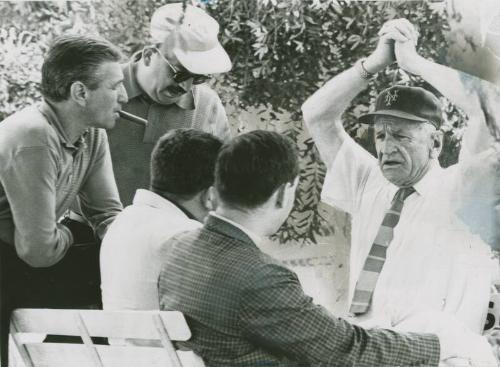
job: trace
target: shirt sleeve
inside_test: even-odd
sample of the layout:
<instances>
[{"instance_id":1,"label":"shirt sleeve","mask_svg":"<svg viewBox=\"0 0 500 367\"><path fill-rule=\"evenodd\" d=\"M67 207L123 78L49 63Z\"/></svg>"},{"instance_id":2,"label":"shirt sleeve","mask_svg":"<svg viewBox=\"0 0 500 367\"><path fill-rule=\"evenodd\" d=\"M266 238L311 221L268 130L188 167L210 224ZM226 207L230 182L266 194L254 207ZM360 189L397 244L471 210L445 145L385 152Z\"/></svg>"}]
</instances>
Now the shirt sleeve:
<instances>
[{"instance_id":1,"label":"shirt sleeve","mask_svg":"<svg viewBox=\"0 0 500 367\"><path fill-rule=\"evenodd\" d=\"M331 166L327 168L327 172L324 183L321 196L323 201L342 210L352 214L358 210L363 192L371 176L378 174L378 167L376 159L369 153L359 145L350 137L347 136Z\"/></svg>"},{"instance_id":2,"label":"shirt sleeve","mask_svg":"<svg viewBox=\"0 0 500 367\"><path fill-rule=\"evenodd\" d=\"M313 303L311 298L305 295L295 274L287 269L275 264L268 265L256 272L242 298L240 318L243 330L247 336L269 349L274 350L306 365L317 366L355 366L359 367L413 365L438 366L440 351L439 341L436 336L429 334L401 334L388 330L381 329L367 330L360 328L330 314L323 308Z\"/></svg>"},{"instance_id":3,"label":"shirt sleeve","mask_svg":"<svg viewBox=\"0 0 500 367\"><path fill-rule=\"evenodd\" d=\"M24 147L17 151L9 165L1 175L1 181L4 188L11 211L15 227L14 240L17 253L23 260L33 266L49 266L58 262L65 254L73 240L70 230L60 224L56 224L56 198L57 160L49 147Z\"/></svg>"},{"instance_id":4,"label":"shirt sleeve","mask_svg":"<svg viewBox=\"0 0 500 367\"><path fill-rule=\"evenodd\" d=\"M89 170L79 194L82 211L85 217L90 223L94 229L98 237L102 239L106 232L108 227L123 208L119 196L118 191L113 172L109 147L107 138L104 129L97 132L99 135L96 154L93 157L94 161Z\"/></svg>"}]
</instances>

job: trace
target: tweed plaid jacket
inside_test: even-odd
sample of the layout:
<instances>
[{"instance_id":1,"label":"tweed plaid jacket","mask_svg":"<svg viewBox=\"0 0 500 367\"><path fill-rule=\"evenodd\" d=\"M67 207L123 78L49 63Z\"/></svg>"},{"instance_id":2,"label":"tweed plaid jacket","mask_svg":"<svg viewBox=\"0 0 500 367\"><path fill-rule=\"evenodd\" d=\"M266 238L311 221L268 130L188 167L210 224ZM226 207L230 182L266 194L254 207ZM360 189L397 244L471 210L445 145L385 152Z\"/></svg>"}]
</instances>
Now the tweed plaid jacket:
<instances>
[{"instance_id":1,"label":"tweed plaid jacket","mask_svg":"<svg viewBox=\"0 0 500 367\"><path fill-rule=\"evenodd\" d=\"M203 228L178 235L169 240L162 249L162 269L159 280L160 306L161 310L178 310L184 314L192 333L192 339L179 345L193 350L203 358L207 366L257 367L312 366L368 366L438 366L440 352L439 341L436 336L420 334L400 334L387 330L364 330L330 314L323 308L313 303L311 298L304 294L296 274L282 266L275 260L260 251L250 238L239 229L220 219L210 215Z\"/></svg>"}]
</instances>

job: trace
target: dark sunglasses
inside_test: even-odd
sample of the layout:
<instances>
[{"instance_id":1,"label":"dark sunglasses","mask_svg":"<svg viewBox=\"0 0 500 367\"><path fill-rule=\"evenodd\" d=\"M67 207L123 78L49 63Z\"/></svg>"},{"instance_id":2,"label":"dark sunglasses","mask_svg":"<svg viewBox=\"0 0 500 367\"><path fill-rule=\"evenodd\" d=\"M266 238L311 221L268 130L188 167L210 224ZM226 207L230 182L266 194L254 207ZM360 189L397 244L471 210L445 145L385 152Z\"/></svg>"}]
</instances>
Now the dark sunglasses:
<instances>
[{"instance_id":1,"label":"dark sunglasses","mask_svg":"<svg viewBox=\"0 0 500 367\"><path fill-rule=\"evenodd\" d=\"M198 74L193 74L186 70L179 70L168 61L168 60L162 53L159 49L156 49L160 56L167 64L171 69L173 73L172 79L178 84L184 82L189 79L192 79L192 84L201 84L207 81L210 77L206 75Z\"/></svg>"}]
</instances>

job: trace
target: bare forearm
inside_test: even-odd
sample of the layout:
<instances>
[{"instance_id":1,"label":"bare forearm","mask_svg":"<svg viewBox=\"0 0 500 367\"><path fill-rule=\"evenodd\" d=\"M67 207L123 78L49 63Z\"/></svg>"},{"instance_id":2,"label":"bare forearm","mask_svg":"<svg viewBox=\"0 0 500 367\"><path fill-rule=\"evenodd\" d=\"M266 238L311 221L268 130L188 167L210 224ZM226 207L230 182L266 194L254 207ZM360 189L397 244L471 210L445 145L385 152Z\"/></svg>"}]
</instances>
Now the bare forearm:
<instances>
[{"instance_id":1,"label":"bare forearm","mask_svg":"<svg viewBox=\"0 0 500 367\"><path fill-rule=\"evenodd\" d=\"M354 68L350 68L335 77L329 81L321 88L316 92L303 104L302 109L304 116L306 122L310 128L316 125L335 124L341 129L340 118L342 114L349 105L353 98L367 86L367 81L360 76L358 72Z\"/></svg>"},{"instance_id":2,"label":"bare forearm","mask_svg":"<svg viewBox=\"0 0 500 367\"><path fill-rule=\"evenodd\" d=\"M315 93L303 104L302 109L304 119L325 163L329 165L336 155L347 135L343 127L341 116L356 96L367 87L368 81L362 77L360 72L354 67L351 68L334 77ZM385 66L380 64L370 56L364 62L364 67L370 72L377 72Z\"/></svg>"},{"instance_id":3,"label":"bare forearm","mask_svg":"<svg viewBox=\"0 0 500 367\"><path fill-rule=\"evenodd\" d=\"M500 128L500 121L498 117L500 113L500 88L486 81L471 75L417 56L413 57L410 65L404 65L403 69L420 76L458 107L464 111L469 118L468 127L462 141L461 159L472 154L485 150L493 139L498 139Z\"/></svg>"},{"instance_id":4,"label":"bare forearm","mask_svg":"<svg viewBox=\"0 0 500 367\"><path fill-rule=\"evenodd\" d=\"M482 115L481 106L477 92L485 87L480 79L470 75L426 59L420 56L418 56L413 59L411 67L405 68L410 72L421 77L435 88L453 103L460 108L471 118L477 119L478 116Z\"/></svg>"},{"instance_id":5,"label":"bare forearm","mask_svg":"<svg viewBox=\"0 0 500 367\"><path fill-rule=\"evenodd\" d=\"M302 109L305 121L322 157L328 167L334 159L347 135L342 125L341 116L356 95L368 86L368 81L362 77L365 71L371 74L376 73L395 61L394 45L395 41L405 42L410 40L414 42L413 30L408 21L402 26L394 28L387 23L381 31L379 40L376 49L359 65L353 67L336 76L316 92L303 104Z\"/></svg>"}]
</instances>

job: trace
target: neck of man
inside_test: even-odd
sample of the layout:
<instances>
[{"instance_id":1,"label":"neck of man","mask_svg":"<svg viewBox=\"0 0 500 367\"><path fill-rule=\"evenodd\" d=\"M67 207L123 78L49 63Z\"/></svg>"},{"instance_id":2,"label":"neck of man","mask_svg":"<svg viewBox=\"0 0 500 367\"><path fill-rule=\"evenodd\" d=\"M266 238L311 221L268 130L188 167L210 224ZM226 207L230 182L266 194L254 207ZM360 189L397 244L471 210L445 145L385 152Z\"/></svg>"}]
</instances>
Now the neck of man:
<instances>
[{"instance_id":1,"label":"neck of man","mask_svg":"<svg viewBox=\"0 0 500 367\"><path fill-rule=\"evenodd\" d=\"M230 207L221 202L220 201L215 213L238 224L261 237L269 236L272 232L269 225L269 221L265 211L260 208L252 209L243 209Z\"/></svg>"},{"instance_id":2,"label":"neck of man","mask_svg":"<svg viewBox=\"0 0 500 367\"><path fill-rule=\"evenodd\" d=\"M438 160L431 158L427 163L427 164L420 169L410 182L406 183L403 185L399 185L397 186L404 187L411 187L418 183L419 182L431 171L434 166L439 164Z\"/></svg>"},{"instance_id":3,"label":"neck of man","mask_svg":"<svg viewBox=\"0 0 500 367\"><path fill-rule=\"evenodd\" d=\"M76 143L81 136L89 126L89 121L85 119L85 115L84 111L74 106L70 102L64 101L62 102L50 102L54 110L58 120L62 127L67 137L68 141L72 143Z\"/></svg>"},{"instance_id":4,"label":"neck of man","mask_svg":"<svg viewBox=\"0 0 500 367\"><path fill-rule=\"evenodd\" d=\"M154 190L150 190L161 196L172 203L180 209L188 218L203 222L208 212L207 208L203 205L203 201L201 197L202 193L197 194L191 198L187 199L181 197L177 195L165 192L159 192Z\"/></svg>"}]
</instances>

